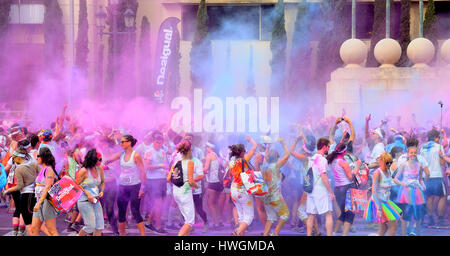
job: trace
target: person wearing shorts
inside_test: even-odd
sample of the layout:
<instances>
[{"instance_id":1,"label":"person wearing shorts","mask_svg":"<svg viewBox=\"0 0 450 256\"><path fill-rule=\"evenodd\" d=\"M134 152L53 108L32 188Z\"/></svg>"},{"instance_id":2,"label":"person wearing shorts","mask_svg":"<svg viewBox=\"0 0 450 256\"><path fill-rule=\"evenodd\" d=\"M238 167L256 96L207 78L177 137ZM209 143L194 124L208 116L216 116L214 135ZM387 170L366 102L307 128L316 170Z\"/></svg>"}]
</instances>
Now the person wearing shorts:
<instances>
[{"instance_id":1,"label":"person wearing shorts","mask_svg":"<svg viewBox=\"0 0 450 256\"><path fill-rule=\"evenodd\" d=\"M312 192L307 194L306 211L308 215L307 226L307 235L310 236L312 235L313 224L318 215L325 214L325 223L327 234L327 236L332 236L333 232L332 228L333 226L333 218L332 213L333 209L333 205L332 201L336 199L330 185L327 173L328 167L327 160L324 156L328 154L330 144L329 140L325 138L320 138L317 143L317 153L311 158L313 174L313 188Z\"/></svg>"},{"instance_id":2,"label":"person wearing shorts","mask_svg":"<svg viewBox=\"0 0 450 256\"><path fill-rule=\"evenodd\" d=\"M144 225L153 232L157 234L167 234L167 231L162 227L161 218L164 199L166 196L167 185L166 187L166 178L169 167L166 156L167 152L163 149L163 137L162 132L156 131L152 133L153 144L144 154L144 163L146 167L146 173L145 188L146 199L149 204L150 214L148 219L148 223Z\"/></svg>"},{"instance_id":3,"label":"person wearing shorts","mask_svg":"<svg viewBox=\"0 0 450 256\"><path fill-rule=\"evenodd\" d=\"M450 163L450 158L445 156L443 146L438 143L441 135L439 131L433 129L427 133L428 142L423 145L420 150L420 154L424 157L428 164L428 168L430 173L429 179L425 180L425 186L426 204L428 219L428 226L435 226L435 221L433 217L437 204L438 226L445 226L444 213L445 215L446 203L447 199L446 196L447 192L443 178L443 174L444 170L442 162Z\"/></svg>"},{"instance_id":4,"label":"person wearing shorts","mask_svg":"<svg viewBox=\"0 0 450 256\"><path fill-rule=\"evenodd\" d=\"M182 157L181 163L182 167L183 183L179 188L177 185L173 185L173 196L184 219L184 224L178 232L178 236L186 236L190 235L191 229L195 222L195 207L193 199L192 189L200 188L194 179L195 165L193 160L192 162L192 150L191 143L187 140L183 140L177 147L177 151L181 153ZM169 183L174 172L173 168L168 174L166 179Z\"/></svg>"},{"instance_id":5,"label":"person wearing shorts","mask_svg":"<svg viewBox=\"0 0 450 256\"><path fill-rule=\"evenodd\" d=\"M220 221L221 217L221 212L219 212L219 206L218 201L220 194L223 190L223 185L219 178L219 172L221 169L222 162L218 155L215 151L217 146L211 142L207 142L206 147L207 155L205 159L205 163L203 171L206 176L206 180L208 183L206 191L206 195L208 208L213 220L213 229L218 229L223 227L223 225Z\"/></svg>"},{"instance_id":6,"label":"person wearing shorts","mask_svg":"<svg viewBox=\"0 0 450 256\"><path fill-rule=\"evenodd\" d=\"M19 227L18 236L25 236L24 229L25 227L28 234L31 235L31 226L32 222L33 210L36 200L34 193L36 173L38 172L38 167L36 163L27 162L28 158L32 158L26 154L26 150L22 148L19 148L13 153L12 158L17 166L15 170L15 175L17 179L17 183L16 186L9 188L2 193L7 194L16 191L20 192L20 196L18 202L19 213L21 214L25 225L23 228Z\"/></svg>"},{"instance_id":7,"label":"person wearing shorts","mask_svg":"<svg viewBox=\"0 0 450 256\"><path fill-rule=\"evenodd\" d=\"M33 236L39 236L41 227L44 222L50 236L59 236L56 226L56 218L58 214L54 207L50 203L47 198L48 192L52 186L54 182L56 174L54 170L55 168L55 160L49 148L44 148L39 149L39 154L37 157L37 163L41 165L42 168L35 181L35 194L37 201L33 209L33 215L31 231Z\"/></svg>"}]
</instances>

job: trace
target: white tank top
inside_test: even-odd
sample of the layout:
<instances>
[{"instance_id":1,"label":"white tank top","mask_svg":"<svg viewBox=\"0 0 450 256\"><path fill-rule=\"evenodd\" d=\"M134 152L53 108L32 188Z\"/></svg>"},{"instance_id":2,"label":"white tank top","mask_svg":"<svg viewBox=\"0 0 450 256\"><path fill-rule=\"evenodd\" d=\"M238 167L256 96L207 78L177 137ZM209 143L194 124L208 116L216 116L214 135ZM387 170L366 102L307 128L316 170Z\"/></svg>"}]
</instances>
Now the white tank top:
<instances>
[{"instance_id":1,"label":"white tank top","mask_svg":"<svg viewBox=\"0 0 450 256\"><path fill-rule=\"evenodd\" d=\"M211 183L215 183L220 182L218 175L219 167L219 160L218 159L210 161L210 167L209 165L208 175L206 176L207 180L207 182Z\"/></svg>"},{"instance_id":2,"label":"white tank top","mask_svg":"<svg viewBox=\"0 0 450 256\"><path fill-rule=\"evenodd\" d=\"M379 199L384 201L388 201L390 197L390 192L392 185L392 178L389 169L387 171L388 175L386 176L383 171L380 170L382 169L378 169L376 170L380 173L380 177L379 186L377 190L377 195Z\"/></svg>"},{"instance_id":3,"label":"white tank top","mask_svg":"<svg viewBox=\"0 0 450 256\"><path fill-rule=\"evenodd\" d=\"M119 184L127 186L134 185L141 183L140 174L140 172L134 160L135 151L133 151L129 159L126 163L125 158L125 152L122 153L120 160L121 170L119 178Z\"/></svg>"}]
</instances>

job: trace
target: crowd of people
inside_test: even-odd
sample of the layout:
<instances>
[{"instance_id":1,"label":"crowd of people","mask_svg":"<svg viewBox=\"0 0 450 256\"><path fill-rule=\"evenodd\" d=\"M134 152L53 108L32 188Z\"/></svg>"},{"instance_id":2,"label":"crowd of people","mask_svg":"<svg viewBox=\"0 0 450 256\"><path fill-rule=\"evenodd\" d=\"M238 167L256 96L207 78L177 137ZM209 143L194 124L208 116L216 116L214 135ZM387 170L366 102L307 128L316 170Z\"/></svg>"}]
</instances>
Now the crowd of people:
<instances>
[{"instance_id":1,"label":"crowd of people","mask_svg":"<svg viewBox=\"0 0 450 256\"><path fill-rule=\"evenodd\" d=\"M325 120L314 125L295 125L281 137L273 138L270 134L254 137L231 134L197 134L186 132L175 132L169 128L148 130L139 140L124 129L111 126L88 131L75 118L67 116L65 108L48 129L32 130L31 125L20 120L9 120L0 127L0 160L8 180L1 198L11 212L13 236L59 235L56 219L61 215L50 201L49 190L62 176L68 176L79 185L83 193L71 210L65 214L68 231L76 232L80 236L101 236L107 225L114 235L125 236L131 220L135 222L140 234L168 234L168 230L177 230L180 236L191 235L195 222L202 220L202 232L230 227L234 236L243 236L258 220L264 228L262 235L278 236L284 227L311 236L320 236L323 229L327 235L350 235L355 216L359 215L371 225L378 225L377 235L421 235L423 227L446 227L448 179L450 172L446 165L450 163L449 142L444 129L433 127L425 131L413 127L407 132L397 124L395 128L389 127L390 122L384 122L370 130L371 115L366 117L363 131L358 135L351 120L346 117ZM252 195L245 186L241 174L249 170L261 173L268 192L261 196ZM351 204L351 189L365 190L367 201L359 213ZM180 178L182 183L175 185L174 178Z\"/></svg>"}]
</instances>

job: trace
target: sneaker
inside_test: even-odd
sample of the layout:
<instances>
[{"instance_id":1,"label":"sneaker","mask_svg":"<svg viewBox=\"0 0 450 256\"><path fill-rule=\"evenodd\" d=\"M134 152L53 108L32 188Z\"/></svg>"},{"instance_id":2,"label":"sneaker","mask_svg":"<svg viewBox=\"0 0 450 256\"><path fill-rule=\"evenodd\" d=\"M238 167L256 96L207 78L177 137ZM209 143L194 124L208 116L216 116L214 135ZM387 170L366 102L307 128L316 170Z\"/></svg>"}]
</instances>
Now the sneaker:
<instances>
[{"instance_id":1,"label":"sneaker","mask_svg":"<svg viewBox=\"0 0 450 256\"><path fill-rule=\"evenodd\" d=\"M27 231L22 232L20 230L17 234L17 236L25 236L25 232Z\"/></svg>"},{"instance_id":2,"label":"sneaker","mask_svg":"<svg viewBox=\"0 0 450 256\"><path fill-rule=\"evenodd\" d=\"M435 222L433 216L429 216L428 219L428 226L435 226Z\"/></svg>"},{"instance_id":3,"label":"sneaker","mask_svg":"<svg viewBox=\"0 0 450 256\"><path fill-rule=\"evenodd\" d=\"M209 225L210 224L206 223L203 225L202 232L203 233L207 233L209 230Z\"/></svg>"},{"instance_id":4,"label":"sneaker","mask_svg":"<svg viewBox=\"0 0 450 256\"><path fill-rule=\"evenodd\" d=\"M376 233L369 233L368 236L378 236L378 234Z\"/></svg>"},{"instance_id":5,"label":"sneaker","mask_svg":"<svg viewBox=\"0 0 450 256\"><path fill-rule=\"evenodd\" d=\"M418 235L414 232L416 231L412 231L408 233L408 236L416 236Z\"/></svg>"},{"instance_id":6,"label":"sneaker","mask_svg":"<svg viewBox=\"0 0 450 256\"><path fill-rule=\"evenodd\" d=\"M18 236L18 230L13 230L11 236Z\"/></svg>"},{"instance_id":7,"label":"sneaker","mask_svg":"<svg viewBox=\"0 0 450 256\"><path fill-rule=\"evenodd\" d=\"M162 227L158 229L156 229L155 233L157 233L161 235L166 235L169 233Z\"/></svg>"},{"instance_id":8,"label":"sneaker","mask_svg":"<svg viewBox=\"0 0 450 256\"><path fill-rule=\"evenodd\" d=\"M313 231L311 235L314 236L321 236L321 232L319 231L320 232Z\"/></svg>"},{"instance_id":9,"label":"sneaker","mask_svg":"<svg viewBox=\"0 0 450 256\"><path fill-rule=\"evenodd\" d=\"M69 225L67 227L66 231L69 232L75 232L78 231L74 228L74 224L73 223L69 223Z\"/></svg>"},{"instance_id":10,"label":"sneaker","mask_svg":"<svg viewBox=\"0 0 450 256\"><path fill-rule=\"evenodd\" d=\"M296 226L298 227L294 227L292 230L299 233L306 233L306 228L304 227L300 227Z\"/></svg>"},{"instance_id":11,"label":"sneaker","mask_svg":"<svg viewBox=\"0 0 450 256\"><path fill-rule=\"evenodd\" d=\"M274 233L270 233L269 237L270 236L279 236L279 235Z\"/></svg>"},{"instance_id":12,"label":"sneaker","mask_svg":"<svg viewBox=\"0 0 450 256\"><path fill-rule=\"evenodd\" d=\"M439 218L437 224L438 227L446 227L447 225L444 219L445 218Z\"/></svg>"},{"instance_id":13,"label":"sneaker","mask_svg":"<svg viewBox=\"0 0 450 256\"><path fill-rule=\"evenodd\" d=\"M154 227L152 223L145 223L145 227L151 230L151 231L155 231L156 233L156 228Z\"/></svg>"},{"instance_id":14,"label":"sneaker","mask_svg":"<svg viewBox=\"0 0 450 256\"><path fill-rule=\"evenodd\" d=\"M83 225L79 223L74 223L72 227L74 228L76 232L79 232L83 227Z\"/></svg>"}]
</instances>

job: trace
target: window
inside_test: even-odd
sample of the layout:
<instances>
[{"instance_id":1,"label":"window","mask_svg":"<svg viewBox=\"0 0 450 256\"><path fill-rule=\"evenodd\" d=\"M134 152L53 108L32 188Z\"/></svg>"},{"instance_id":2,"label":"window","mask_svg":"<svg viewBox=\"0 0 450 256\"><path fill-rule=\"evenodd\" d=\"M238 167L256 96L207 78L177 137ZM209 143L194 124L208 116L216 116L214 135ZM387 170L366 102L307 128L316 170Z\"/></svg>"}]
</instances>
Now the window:
<instances>
[{"instance_id":1,"label":"window","mask_svg":"<svg viewBox=\"0 0 450 256\"><path fill-rule=\"evenodd\" d=\"M259 6L230 6L210 6L208 9L209 21L209 31L212 39L215 40L259 40Z\"/></svg>"},{"instance_id":2,"label":"window","mask_svg":"<svg viewBox=\"0 0 450 256\"><path fill-rule=\"evenodd\" d=\"M10 23L13 24L42 24L44 20L44 18L45 8L43 4L13 4L11 5L10 14Z\"/></svg>"},{"instance_id":3,"label":"window","mask_svg":"<svg viewBox=\"0 0 450 256\"><path fill-rule=\"evenodd\" d=\"M209 32L211 39L216 40L271 40L272 26L271 13L275 5L248 6L240 5L226 5L224 6L207 6L209 21ZM198 7L197 5L184 5L182 13L182 39L188 41L192 41L194 37L196 25L196 18Z\"/></svg>"},{"instance_id":4,"label":"window","mask_svg":"<svg viewBox=\"0 0 450 256\"><path fill-rule=\"evenodd\" d=\"M272 39L273 21L273 16L272 14L275 9L275 5L261 5L261 40L269 41Z\"/></svg>"},{"instance_id":5,"label":"window","mask_svg":"<svg viewBox=\"0 0 450 256\"><path fill-rule=\"evenodd\" d=\"M437 19L437 23L438 39L446 39L450 38L450 2L446 1L438 2L436 0L435 5L435 10Z\"/></svg>"}]
</instances>

